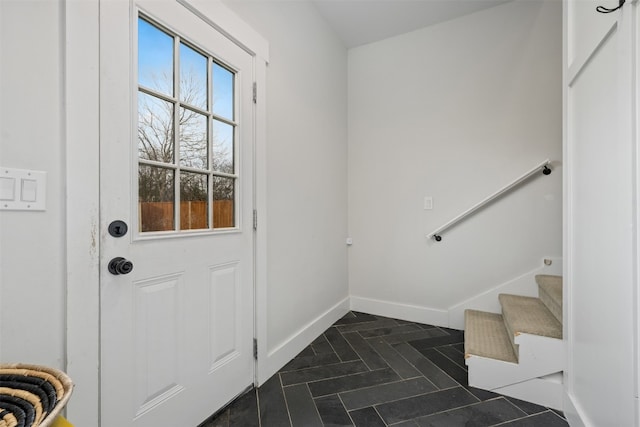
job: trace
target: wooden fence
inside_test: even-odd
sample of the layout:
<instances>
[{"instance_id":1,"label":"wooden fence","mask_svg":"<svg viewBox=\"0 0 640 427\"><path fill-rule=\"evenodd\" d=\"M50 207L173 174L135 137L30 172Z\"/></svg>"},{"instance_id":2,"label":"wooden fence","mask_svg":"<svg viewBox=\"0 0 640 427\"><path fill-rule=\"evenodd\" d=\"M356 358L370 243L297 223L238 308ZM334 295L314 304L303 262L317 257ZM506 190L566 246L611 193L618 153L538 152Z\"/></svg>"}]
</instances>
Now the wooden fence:
<instances>
[{"instance_id":1,"label":"wooden fence","mask_svg":"<svg viewBox=\"0 0 640 427\"><path fill-rule=\"evenodd\" d=\"M139 205L139 215L142 232L157 231L167 231L174 230L174 202L141 202ZM184 230L191 229L208 229L207 208L207 201L182 201L180 204L180 229ZM218 200L213 202L213 228L223 228L234 227L234 200Z\"/></svg>"}]
</instances>

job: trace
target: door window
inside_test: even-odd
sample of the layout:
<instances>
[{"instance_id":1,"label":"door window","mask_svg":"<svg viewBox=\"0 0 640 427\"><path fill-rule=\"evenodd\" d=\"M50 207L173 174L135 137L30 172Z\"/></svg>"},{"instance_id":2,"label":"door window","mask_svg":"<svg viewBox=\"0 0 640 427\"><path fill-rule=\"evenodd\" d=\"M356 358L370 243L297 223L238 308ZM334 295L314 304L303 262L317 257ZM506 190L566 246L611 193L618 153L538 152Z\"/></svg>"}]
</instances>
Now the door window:
<instances>
[{"instance_id":1,"label":"door window","mask_svg":"<svg viewBox=\"0 0 640 427\"><path fill-rule=\"evenodd\" d=\"M236 206L238 182L237 139L236 72L219 61L213 56L177 34L171 32L141 15L138 19L138 80L137 84L138 188L138 228L140 232L176 232L190 230L228 229L236 227Z\"/></svg>"}]
</instances>

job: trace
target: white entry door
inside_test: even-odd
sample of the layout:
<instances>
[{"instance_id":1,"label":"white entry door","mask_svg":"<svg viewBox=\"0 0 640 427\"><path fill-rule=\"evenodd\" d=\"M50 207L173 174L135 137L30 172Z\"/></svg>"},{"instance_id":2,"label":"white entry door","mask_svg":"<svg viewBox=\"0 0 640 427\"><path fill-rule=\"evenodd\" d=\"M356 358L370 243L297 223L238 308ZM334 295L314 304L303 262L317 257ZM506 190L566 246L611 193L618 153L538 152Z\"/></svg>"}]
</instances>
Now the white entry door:
<instances>
[{"instance_id":1,"label":"white entry door","mask_svg":"<svg viewBox=\"0 0 640 427\"><path fill-rule=\"evenodd\" d=\"M204 17L174 0L105 0L100 2L100 95L101 329L101 426L194 427L254 383L253 339L254 335L253 246L253 58L213 27L216 17Z\"/></svg>"}]
</instances>

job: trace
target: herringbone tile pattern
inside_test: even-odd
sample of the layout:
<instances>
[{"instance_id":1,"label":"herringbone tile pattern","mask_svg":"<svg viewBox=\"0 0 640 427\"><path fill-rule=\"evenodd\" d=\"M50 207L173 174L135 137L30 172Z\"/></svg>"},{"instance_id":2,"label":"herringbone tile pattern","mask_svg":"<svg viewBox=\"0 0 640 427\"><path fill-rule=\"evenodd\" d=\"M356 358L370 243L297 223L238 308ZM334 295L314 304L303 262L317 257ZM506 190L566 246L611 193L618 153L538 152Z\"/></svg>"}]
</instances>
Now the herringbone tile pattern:
<instances>
[{"instance_id":1,"label":"herringbone tile pattern","mask_svg":"<svg viewBox=\"0 0 640 427\"><path fill-rule=\"evenodd\" d=\"M497 426L522 427L537 426L552 427L569 425L560 413L543 407L468 386L461 331L353 312L338 321L257 390L252 390L235 401L213 419L203 423L200 427L270 427L359 426L371 427L384 426Z\"/></svg>"}]
</instances>

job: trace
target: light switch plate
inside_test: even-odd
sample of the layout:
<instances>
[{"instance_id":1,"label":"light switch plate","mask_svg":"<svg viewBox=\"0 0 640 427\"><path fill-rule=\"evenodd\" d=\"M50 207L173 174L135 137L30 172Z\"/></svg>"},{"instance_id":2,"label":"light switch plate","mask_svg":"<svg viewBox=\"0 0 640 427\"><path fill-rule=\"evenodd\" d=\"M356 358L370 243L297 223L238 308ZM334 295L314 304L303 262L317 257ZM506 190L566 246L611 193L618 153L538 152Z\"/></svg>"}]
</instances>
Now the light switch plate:
<instances>
[{"instance_id":1,"label":"light switch plate","mask_svg":"<svg viewBox=\"0 0 640 427\"><path fill-rule=\"evenodd\" d=\"M424 199L424 210L432 210L433 208L433 200L431 196L425 196Z\"/></svg>"},{"instance_id":2,"label":"light switch plate","mask_svg":"<svg viewBox=\"0 0 640 427\"><path fill-rule=\"evenodd\" d=\"M2 167L0 167L0 210L44 211L46 207L46 172Z\"/></svg>"}]
</instances>

